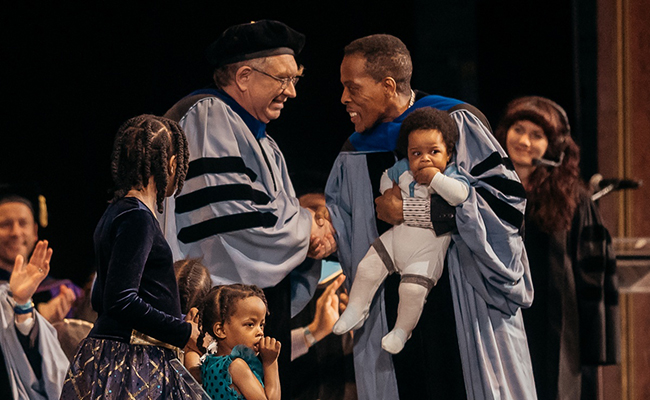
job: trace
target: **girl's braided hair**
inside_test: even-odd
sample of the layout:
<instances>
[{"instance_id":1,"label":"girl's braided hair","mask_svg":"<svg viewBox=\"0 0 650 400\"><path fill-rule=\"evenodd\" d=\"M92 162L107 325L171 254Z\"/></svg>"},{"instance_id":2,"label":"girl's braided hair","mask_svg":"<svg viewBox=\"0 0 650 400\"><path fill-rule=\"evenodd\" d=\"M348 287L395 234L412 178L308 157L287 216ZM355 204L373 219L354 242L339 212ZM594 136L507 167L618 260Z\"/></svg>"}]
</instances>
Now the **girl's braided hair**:
<instances>
[{"instance_id":1,"label":"girl's braided hair","mask_svg":"<svg viewBox=\"0 0 650 400\"><path fill-rule=\"evenodd\" d=\"M177 166L175 180L176 193L179 193L183 186L189 163L189 152L186 137L178 123L167 118L146 114L129 119L119 129L116 136L113 149L111 167L112 176L114 181L114 201L123 197L132 189L140 190L148 184L150 177L153 177L157 191L157 210L162 212L169 179L168 164L171 157L175 154Z\"/></svg>"},{"instance_id":2,"label":"girl's braided hair","mask_svg":"<svg viewBox=\"0 0 650 400\"><path fill-rule=\"evenodd\" d=\"M212 286L212 282L211 277L206 267L202 264L200 259L196 258L189 258L176 261L174 265L175 274L177 279L181 306L181 313L188 314L190 309L194 307L199 308L204 297L210 290Z\"/></svg>"}]
</instances>

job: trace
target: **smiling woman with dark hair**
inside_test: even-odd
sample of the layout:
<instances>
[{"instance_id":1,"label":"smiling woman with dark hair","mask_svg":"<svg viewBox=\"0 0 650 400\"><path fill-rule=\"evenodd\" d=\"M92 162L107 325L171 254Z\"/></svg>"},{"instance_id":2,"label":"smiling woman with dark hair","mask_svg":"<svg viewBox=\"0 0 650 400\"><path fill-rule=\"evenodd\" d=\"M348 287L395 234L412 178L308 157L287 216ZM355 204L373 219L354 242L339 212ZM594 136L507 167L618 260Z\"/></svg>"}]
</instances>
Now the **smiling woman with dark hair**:
<instances>
[{"instance_id":1,"label":"smiling woman with dark hair","mask_svg":"<svg viewBox=\"0 0 650 400\"><path fill-rule=\"evenodd\" d=\"M531 307L523 311L524 319L539 399L590 399L595 397L586 378L596 365L616 363L618 359L618 292L615 271L616 264L608 231L601 223L598 211L580 177L579 162L579 149L571 137L569 121L563 109L553 101L542 97L530 96L516 99L509 103L495 133L496 137L506 150L526 190L528 201L526 212L525 241L536 296Z\"/></svg>"}]
</instances>

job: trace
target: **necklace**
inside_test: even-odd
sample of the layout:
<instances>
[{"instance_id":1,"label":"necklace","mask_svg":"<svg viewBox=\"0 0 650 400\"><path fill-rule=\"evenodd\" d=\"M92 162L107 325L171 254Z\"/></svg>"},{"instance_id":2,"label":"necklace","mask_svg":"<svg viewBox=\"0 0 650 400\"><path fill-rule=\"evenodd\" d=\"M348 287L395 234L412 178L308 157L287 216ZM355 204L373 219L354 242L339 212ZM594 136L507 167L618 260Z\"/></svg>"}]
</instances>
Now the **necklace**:
<instances>
[{"instance_id":1,"label":"necklace","mask_svg":"<svg viewBox=\"0 0 650 400\"><path fill-rule=\"evenodd\" d=\"M409 103L409 107L408 108L412 107L415 101L415 94L413 90L411 90L411 94Z\"/></svg>"}]
</instances>

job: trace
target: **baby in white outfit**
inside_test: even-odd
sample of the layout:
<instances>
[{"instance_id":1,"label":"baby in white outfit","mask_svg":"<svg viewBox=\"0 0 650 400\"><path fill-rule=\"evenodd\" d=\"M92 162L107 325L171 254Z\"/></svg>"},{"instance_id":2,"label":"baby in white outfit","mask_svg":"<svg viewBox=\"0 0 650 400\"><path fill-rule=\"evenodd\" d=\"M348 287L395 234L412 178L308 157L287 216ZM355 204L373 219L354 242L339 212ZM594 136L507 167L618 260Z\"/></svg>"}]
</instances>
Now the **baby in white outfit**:
<instances>
[{"instance_id":1,"label":"baby in white outfit","mask_svg":"<svg viewBox=\"0 0 650 400\"><path fill-rule=\"evenodd\" d=\"M370 305L377 289L390 273L397 272L401 273L398 314L394 328L382 340L382 348L395 355L401 351L419 320L427 295L442 274L445 256L451 240L451 232L437 236L429 222L421 228L402 224L394 226L376 240L358 266L353 282L347 307L333 328L333 332L339 335L361 327L368 315ZM382 194L395 184L399 186L403 197L430 198L431 194L437 194L454 207L465 201L469 193L469 182L459 174L455 165L451 160L458 134L456 125L447 112L428 107L415 110L402 122L399 135L398 145L407 141L406 156L382 174L380 189Z\"/></svg>"}]
</instances>

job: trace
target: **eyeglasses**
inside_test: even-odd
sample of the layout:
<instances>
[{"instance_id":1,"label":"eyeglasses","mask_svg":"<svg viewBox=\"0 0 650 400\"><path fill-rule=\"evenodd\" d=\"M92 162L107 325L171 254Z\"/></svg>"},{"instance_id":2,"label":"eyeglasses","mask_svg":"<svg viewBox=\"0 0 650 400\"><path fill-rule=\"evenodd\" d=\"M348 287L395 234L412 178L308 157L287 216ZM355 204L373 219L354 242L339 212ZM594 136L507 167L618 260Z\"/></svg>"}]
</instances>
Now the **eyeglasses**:
<instances>
[{"instance_id":1,"label":"eyeglasses","mask_svg":"<svg viewBox=\"0 0 650 400\"><path fill-rule=\"evenodd\" d=\"M251 66L250 67L251 69L257 72L267 76L281 83L281 90L284 91L288 86L290 82L294 87L295 87L302 76L298 76L282 78L272 75Z\"/></svg>"}]
</instances>

